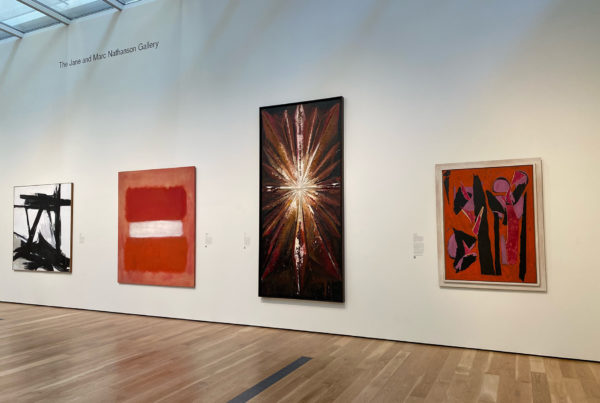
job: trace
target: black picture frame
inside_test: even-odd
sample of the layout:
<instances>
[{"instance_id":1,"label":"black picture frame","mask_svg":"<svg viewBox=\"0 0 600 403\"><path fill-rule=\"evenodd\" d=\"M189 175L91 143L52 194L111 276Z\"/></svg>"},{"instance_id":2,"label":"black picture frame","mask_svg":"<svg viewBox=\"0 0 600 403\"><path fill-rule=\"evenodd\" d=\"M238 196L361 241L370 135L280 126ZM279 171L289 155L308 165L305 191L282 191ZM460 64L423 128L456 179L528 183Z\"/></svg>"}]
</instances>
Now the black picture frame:
<instances>
[{"instance_id":1,"label":"black picture frame","mask_svg":"<svg viewBox=\"0 0 600 403\"><path fill-rule=\"evenodd\" d=\"M338 302L344 301L344 100L342 96L259 107L260 126L259 235L259 296L263 297Z\"/></svg>"}]
</instances>

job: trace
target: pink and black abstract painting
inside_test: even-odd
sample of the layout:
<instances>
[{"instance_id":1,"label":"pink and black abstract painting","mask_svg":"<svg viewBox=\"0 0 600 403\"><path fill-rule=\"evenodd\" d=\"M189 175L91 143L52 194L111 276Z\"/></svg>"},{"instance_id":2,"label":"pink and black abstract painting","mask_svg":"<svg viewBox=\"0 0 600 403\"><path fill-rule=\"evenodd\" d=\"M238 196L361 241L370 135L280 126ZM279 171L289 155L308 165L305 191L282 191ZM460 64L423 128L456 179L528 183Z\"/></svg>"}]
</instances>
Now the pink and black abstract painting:
<instances>
[{"instance_id":1,"label":"pink and black abstract painting","mask_svg":"<svg viewBox=\"0 0 600 403\"><path fill-rule=\"evenodd\" d=\"M461 283L539 287L541 283L538 225L539 213L536 208L541 200L536 199L542 196L535 189L542 185L536 182L536 164L525 161L516 161L508 165L491 163L487 166L472 165L468 167L443 167L439 168L441 194L443 226L443 277L444 285Z\"/></svg>"},{"instance_id":2,"label":"pink and black abstract painting","mask_svg":"<svg viewBox=\"0 0 600 403\"><path fill-rule=\"evenodd\" d=\"M260 108L260 235L259 258L259 295L265 297L292 298L340 302L344 301L343 230L343 97Z\"/></svg>"}]
</instances>

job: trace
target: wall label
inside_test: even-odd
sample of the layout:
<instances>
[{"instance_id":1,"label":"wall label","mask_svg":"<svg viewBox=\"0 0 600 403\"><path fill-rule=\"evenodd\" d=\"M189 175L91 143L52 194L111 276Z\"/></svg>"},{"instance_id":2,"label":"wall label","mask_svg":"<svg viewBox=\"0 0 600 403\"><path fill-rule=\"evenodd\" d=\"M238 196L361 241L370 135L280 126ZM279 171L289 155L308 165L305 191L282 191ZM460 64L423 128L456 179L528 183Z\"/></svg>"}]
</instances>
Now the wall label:
<instances>
[{"instance_id":1,"label":"wall label","mask_svg":"<svg viewBox=\"0 0 600 403\"><path fill-rule=\"evenodd\" d=\"M59 67L61 69L73 67L105 60L112 58L126 55L148 50L157 50L160 43L159 41L147 41L145 42L141 42L136 45L122 48L119 47L113 48L103 52L95 52L80 58L73 58L69 61L61 60L58 61Z\"/></svg>"},{"instance_id":2,"label":"wall label","mask_svg":"<svg viewBox=\"0 0 600 403\"><path fill-rule=\"evenodd\" d=\"M413 259L416 259L417 256L423 256L425 243L424 242L424 237L416 233L413 233Z\"/></svg>"}]
</instances>

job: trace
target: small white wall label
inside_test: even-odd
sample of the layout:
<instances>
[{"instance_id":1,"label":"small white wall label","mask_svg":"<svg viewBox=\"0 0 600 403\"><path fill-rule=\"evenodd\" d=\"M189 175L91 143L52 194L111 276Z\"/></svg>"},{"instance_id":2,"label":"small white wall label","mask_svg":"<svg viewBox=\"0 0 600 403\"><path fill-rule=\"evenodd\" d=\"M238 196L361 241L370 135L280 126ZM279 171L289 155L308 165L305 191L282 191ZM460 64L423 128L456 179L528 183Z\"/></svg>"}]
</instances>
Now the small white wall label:
<instances>
[{"instance_id":1,"label":"small white wall label","mask_svg":"<svg viewBox=\"0 0 600 403\"><path fill-rule=\"evenodd\" d=\"M423 256L424 252L424 237L416 233L413 233L413 259L416 259L417 256Z\"/></svg>"},{"instance_id":2,"label":"small white wall label","mask_svg":"<svg viewBox=\"0 0 600 403\"><path fill-rule=\"evenodd\" d=\"M204 242L204 247L206 248L210 245L212 244L213 240L212 236L209 233L205 233Z\"/></svg>"}]
</instances>

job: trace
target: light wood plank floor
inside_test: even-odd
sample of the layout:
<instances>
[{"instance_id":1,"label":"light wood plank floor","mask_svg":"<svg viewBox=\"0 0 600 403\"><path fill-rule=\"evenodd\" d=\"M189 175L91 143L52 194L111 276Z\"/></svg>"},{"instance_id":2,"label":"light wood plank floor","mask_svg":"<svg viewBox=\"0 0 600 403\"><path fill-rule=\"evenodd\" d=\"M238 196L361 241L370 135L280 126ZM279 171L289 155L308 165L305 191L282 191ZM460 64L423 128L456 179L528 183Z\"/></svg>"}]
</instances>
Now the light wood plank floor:
<instances>
[{"instance_id":1,"label":"light wood plank floor","mask_svg":"<svg viewBox=\"0 0 600 403\"><path fill-rule=\"evenodd\" d=\"M4 402L39 401L61 401L107 402L118 401L144 402L148 401L169 402L175 401L226 402L302 356L314 358L254 398L253 402L303 401L339 402L547 402L600 403L600 363L578 361L321 334L65 309L0 303L0 400Z\"/></svg>"}]
</instances>

